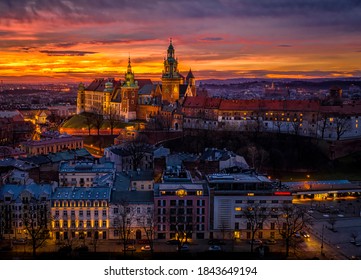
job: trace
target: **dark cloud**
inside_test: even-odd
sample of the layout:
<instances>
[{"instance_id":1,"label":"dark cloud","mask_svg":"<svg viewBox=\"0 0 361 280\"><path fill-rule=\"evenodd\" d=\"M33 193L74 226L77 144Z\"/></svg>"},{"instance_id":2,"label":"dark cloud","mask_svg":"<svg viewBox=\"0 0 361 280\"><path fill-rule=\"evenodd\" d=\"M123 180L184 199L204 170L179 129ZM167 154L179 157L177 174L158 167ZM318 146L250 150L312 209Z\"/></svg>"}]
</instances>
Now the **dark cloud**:
<instances>
[{"instance_id":1,"label":"dark cloud","mask_svg":"<svg viewBox=\"0 0 361 280\"><path fill-rule=\"evenodd\" d=\"M278 45L278 47L282 47L287 48L292 47L292 45L286 44L282 44Z\"/></svg>"},{"instance_id":2,"label":"dark cloud","mask_svg":"<svg viewBox=\"0 0 361 280\"><path fill-rule=\"evenodd\" d=\"M82 51L58 51L46 50L42 50L41 53L44 53L48 55L49 56L84 56L90 54L94 54L98 52Z\"/></svg>"},{"instance_id":3,"label":"dark cloud","mask_svg":"<svg viewBox=\"0 0 361 280\"><path fill-rule=\"evenodd\" d=\"M220 41L224 39L220 37L204 37L206 38L202 38L201 40L206 41Z\"/></svg>"},{"instance_id":4,"label":"dark cloud","mask_svg":"<svg viewBox=\"0 0 361 280\"><path fill-rule=\"evenodd\" d=\"M57 43L54 45L55 47L64 48L69 48L77 45L80 43L72 42L65 42L63 43Z\"/></svg>"}]
</instances>

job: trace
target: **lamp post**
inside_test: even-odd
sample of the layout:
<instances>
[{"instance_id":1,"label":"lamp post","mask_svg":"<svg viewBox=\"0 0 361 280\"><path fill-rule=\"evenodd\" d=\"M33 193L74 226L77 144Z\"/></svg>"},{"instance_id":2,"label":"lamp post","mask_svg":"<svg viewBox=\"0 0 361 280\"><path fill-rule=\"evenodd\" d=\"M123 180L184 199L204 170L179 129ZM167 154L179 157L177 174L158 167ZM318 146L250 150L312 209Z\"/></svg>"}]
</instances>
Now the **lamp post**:
<instances>
[{"instance_id":1,"label":"lamp post","mask_svg":"<svg viewBox=\"0 0 361 280\"><path fill-rule=\"evenodd\" d=\"M324 225L323 223L322 228L321 243L321 255L323 255L323 249L324 245L323 247L324 243L323 245L324 241Z\"/></svg>"}]
</instances>

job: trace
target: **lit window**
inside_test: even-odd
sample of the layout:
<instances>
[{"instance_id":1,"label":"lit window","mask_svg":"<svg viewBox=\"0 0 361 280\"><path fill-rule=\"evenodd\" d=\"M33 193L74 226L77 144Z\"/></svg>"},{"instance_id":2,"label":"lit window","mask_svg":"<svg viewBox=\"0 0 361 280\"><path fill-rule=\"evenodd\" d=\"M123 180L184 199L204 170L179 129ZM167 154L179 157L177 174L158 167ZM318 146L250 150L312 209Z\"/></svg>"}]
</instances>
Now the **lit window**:
<instances>
[{"instance_id":1,"label":"lit window","mask_svg":"<svg viewBox=\"0 0 361 280\"><path fill-rule=\"evenodd\" d=\"M183 189L179 189L181 190L177 190L176 193L177 196L182 197L187 195L187 191Z\"/></svg>"},{"instance_id":2,"label":"lit window","mask_svg":"<svg viewBox=\"0 0 361 280\"><path fill-rule=\"evenodd\" d=\"M242 208L240 207L235 207L234 210L237 211L242 211Z\"/></svg>"}]
</instances>

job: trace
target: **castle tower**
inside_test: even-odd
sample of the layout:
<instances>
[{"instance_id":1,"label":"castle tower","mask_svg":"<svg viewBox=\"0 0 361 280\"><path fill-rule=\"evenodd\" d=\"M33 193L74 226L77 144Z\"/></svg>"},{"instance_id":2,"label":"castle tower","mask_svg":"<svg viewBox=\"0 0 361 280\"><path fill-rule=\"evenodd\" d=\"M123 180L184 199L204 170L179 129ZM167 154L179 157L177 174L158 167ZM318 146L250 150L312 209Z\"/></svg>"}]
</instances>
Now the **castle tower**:
<instances>
[{"instance_id":1,"label":"castle tower","mask_svg":"<svg viewBox=\"0 0 361 280\"><path fill-rule=\"evenodd\" d=\"M196 91L195 78L191 70L192 69L190 69L186 77L186 82L192 93L192 96L196 96Z\"/></svg>"},{"instance_id":2,"label":"castle tower","mask_svg":"<svg viewBox=\"0 0 361 280\"><path fill-rule=\"evenodd\" d=\"M78 85L77 98L77 114L79 114L85 111L85 88L82 82Z\"/></svg>"},{"instance_id":3,"label":"castle tower","mask_svg":"<svg viewBox=\"0 0 361 280\"><path fill-rule=\"evenodd\" d=\"M175 51L172 43L172 39L170 39L170 43L167 52L167 57L164 61L164 69L162 75L162 100L172 103L179 100L179 85L182 83L183 79L179 72L178 67L178 61L175 57Z\"/></svg>"},{"instance_id":4,"label":"castle tower","mask_svg":"<svg viewBox=\"0 0 361 280\"><path fill-rule=\"evenodd\" d=\"M121 87L121 116L126 120L124 121L135 120L136 118L136 113L138 96L138 92L139 88L138 83L134 78L134 72L132 72L130 58L129 56L128 62L127 71L125 74L125 80L122 86Z\"/></svg>"},{"instance_id":5,"label":"castle tower","mask_svg":"<svg viewBox=\"0 0 361 280\"><path fill-rule=\"evenodd\" d=\"M113 91L113 82L109 81L111 80L109 78L108 80L105 84L104 91L103 90L104 94L103 100L104 100L103 104L103 108L102 111L103 115L108 115L110 112L110 107L111 95Z\"/></svg>"}]
</instances>

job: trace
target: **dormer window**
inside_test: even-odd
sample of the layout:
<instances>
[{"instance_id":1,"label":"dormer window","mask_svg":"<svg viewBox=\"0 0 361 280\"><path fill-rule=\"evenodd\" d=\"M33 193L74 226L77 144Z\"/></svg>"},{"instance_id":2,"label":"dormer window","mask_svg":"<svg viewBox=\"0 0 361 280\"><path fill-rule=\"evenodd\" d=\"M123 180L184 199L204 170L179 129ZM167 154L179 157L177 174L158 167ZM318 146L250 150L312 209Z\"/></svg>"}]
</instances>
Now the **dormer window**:
<instances>
[{"instance_id":1,"label":"dormer window","mask_svg":"<svg viewBox=\"0 0 361 280\"><path fill-rule=\"evenodd\" d=\"M4 198L5 202L10 202L11 200L11 196L5 196Z\"/></svg>"}]
</instances>

